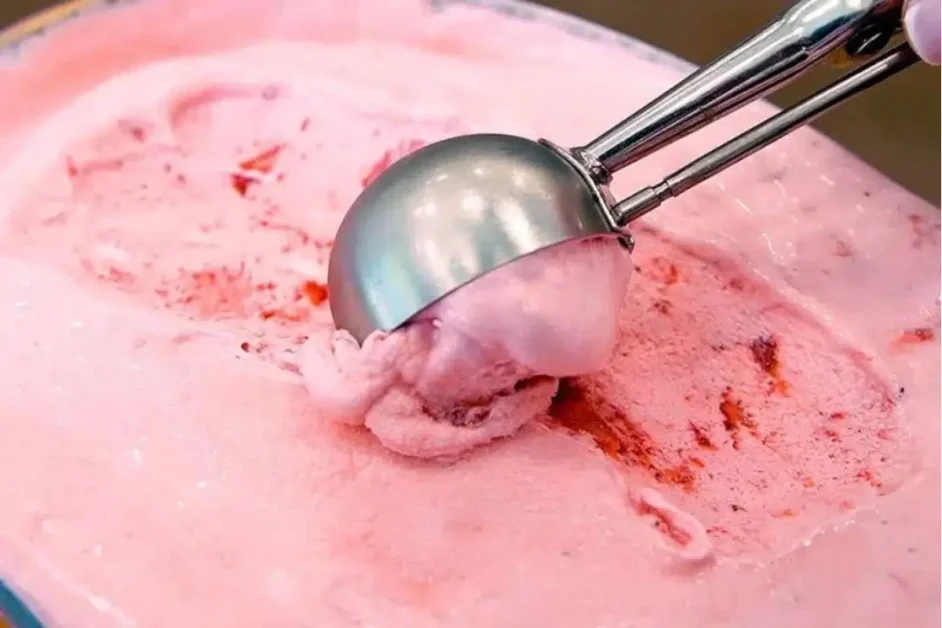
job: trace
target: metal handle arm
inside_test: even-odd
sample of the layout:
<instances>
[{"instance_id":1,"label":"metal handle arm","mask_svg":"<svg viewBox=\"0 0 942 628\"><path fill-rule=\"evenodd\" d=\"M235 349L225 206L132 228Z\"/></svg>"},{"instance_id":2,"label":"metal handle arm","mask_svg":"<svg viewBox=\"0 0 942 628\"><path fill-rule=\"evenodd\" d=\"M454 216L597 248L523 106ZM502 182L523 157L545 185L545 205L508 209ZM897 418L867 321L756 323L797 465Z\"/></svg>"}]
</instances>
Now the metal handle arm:
<instances>
[{"instance_id":1,"label":"metal handle arm","mask_svg":"<svg viewBox=\"0 0 942 628\"><path fill-rule=\"evenodd\" d=\"M855 57L859 48L874 44L882 48L898 25L903 0L801 0L771 25L724 56L699 70L670 90L585 146L573 149L573 154L582 161L597 183L606 184L615 172L681 137L746 104L770 93L791 80L824 57L842 47L847 54Z\"/></svg>"},{"instance_id":2,"label":"metal handle arm","mask_svg":"<svg viewBox=\"0 0 942 628\"><path fill-rule=\"evenodd\" d=\"M665 200L677 196L813 120L822 114L856 95L920 61L918 55L906 44L901 44L885 54L826 88L816 93L789 109L785 110L675 172L656 185L644 188L619 203L614 209L614 217L619 227L623 226L656 208Z\"/></svg>"}]
</instances>

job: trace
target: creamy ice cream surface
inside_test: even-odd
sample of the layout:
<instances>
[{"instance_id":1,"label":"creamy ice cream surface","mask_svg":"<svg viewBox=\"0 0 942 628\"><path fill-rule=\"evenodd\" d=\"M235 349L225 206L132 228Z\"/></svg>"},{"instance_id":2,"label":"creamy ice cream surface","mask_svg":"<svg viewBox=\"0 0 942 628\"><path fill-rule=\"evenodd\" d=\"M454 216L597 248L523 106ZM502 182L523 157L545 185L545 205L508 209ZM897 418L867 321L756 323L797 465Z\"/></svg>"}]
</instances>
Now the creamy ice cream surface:
<instances>
[{"instance_id":1,"label":"creamy ice cream surface","mask_svg":"<svg viewBox=\"0 0 942 628\"><path fill-rule=\"evenodd\" d=\"M637 229L633 257L606 240L567 244L513 264L453 295L407 329L357 344L332 327L324 281L333 233L356 194L384 167L423 144L460 133L491 131L580 143L679 79L682 68L645 47L574 34L578 24L518 6L512 14L450 2L145 0L87 14L24 46L0 64L0 347L0 456L8 478L0 487L0 574L53 626L612 626L930 626L939 622L939 213L810 130L799 132L655 213ZM769 113L759 104L637 165L615 187L623 195ZM603 95L592 102L558 96L587 91Z\"/></svg>"}]
</instances>

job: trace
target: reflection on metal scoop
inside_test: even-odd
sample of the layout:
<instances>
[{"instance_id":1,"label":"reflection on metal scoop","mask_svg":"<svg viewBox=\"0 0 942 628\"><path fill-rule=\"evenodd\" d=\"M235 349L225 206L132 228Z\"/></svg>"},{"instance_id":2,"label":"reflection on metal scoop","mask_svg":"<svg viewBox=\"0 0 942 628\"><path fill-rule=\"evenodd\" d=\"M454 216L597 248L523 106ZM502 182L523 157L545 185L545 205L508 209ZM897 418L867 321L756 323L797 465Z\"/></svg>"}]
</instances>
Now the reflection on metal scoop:
<instances>
[{"instance_id":1,"label":"reflection on metal scoop","mask_svg":"<svg viewBox=\"0 0 942 628\"><path fill-rule=\"evenodd\" d=\"M461 136L432 144L397 162L363 191L343 220L334 243L328 274L330 305L335 323L362 342L373 330L391 331L451 292L478 277L520 257L567 240L601 236L617 237L629 251L633 245L626 224L806 123L849 98L914 64L919 58L904 43L819 92L686 166L659 184L645 188L621 202L615 202L607 188L613 173L751 101L765 96L825 58L860 59L877 53L899 31L902 0L801 0L767 28L710 65L703 68L589 144L567 151L549 142L495 134Z\"/></svg>"}]
</instances>

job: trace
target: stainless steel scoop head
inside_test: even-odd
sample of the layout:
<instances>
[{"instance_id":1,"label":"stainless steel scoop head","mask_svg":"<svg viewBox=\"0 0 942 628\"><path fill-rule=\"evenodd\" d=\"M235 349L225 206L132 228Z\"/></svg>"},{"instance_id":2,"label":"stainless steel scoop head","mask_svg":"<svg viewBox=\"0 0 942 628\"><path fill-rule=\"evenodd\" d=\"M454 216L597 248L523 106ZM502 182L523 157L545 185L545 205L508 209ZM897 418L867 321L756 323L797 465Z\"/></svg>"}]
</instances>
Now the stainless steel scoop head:
<instances>
[{"instance_id":1,"label":"stainless steel scoop head","mask_svg":"<svg viewBox=\"0 0 942 628\"><path fill-rule=\"evenodd\" d=\"M375 330L393 330L457 288L513 260L568 240L602 236L619 238L629 251L633 243L625 228L629 222L806 123L863 90L914 64L918 57L904 44L797 105L693 162L661 182L616 203L608 190L612 174L655 150L776 89L822 59L837 54L850 60L873 56L899 31L902 0L802 0L767 28L709 66L703 68L589 144L566 151L544 140L538 142L507 135L486 134L455 137L426 147L394 164L361 193L343 220L334 243L328 273L330 304L335 323L361 341Z\"/></svg>"},{"instance_id":2,"label":"stainless steel scoop head","mask_svg":"<svg viewBox=\"0 0 942 628\"><path fill-rule=\"evenodd\" d=\"M602 235L619 236L606 211L607 201L599 197L599 189L564 152L541 143L510 135L482 134L456 137L432 144L395 163L358 197L336 235L329 268L330 302L334 319L360 340L376 329L391 330L456 288L493 269L539 249L571 239Z\"/></svg>"}]
</instances>

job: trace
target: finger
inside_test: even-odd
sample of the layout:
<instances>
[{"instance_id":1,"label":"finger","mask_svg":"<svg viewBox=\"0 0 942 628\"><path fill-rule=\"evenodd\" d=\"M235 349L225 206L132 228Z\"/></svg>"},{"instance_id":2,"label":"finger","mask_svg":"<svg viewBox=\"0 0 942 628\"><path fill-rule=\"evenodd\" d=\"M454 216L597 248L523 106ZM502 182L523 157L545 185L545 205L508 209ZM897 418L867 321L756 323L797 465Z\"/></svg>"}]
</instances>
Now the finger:
<instances>
[{"instance_id":1,"label":"finger","mask_svg":"<svg viewBox=\"0 0 942 628\"><path fill-rule=\"evenodd\" d=\"M924 60L934 65L939 65L942 58L942 49L940 49L940 29L942 29L942 19L940 15L942 11L942 0L908 0L904 15L904 23L908 37L913 48Z\"/></svg>"}]
</instances>

